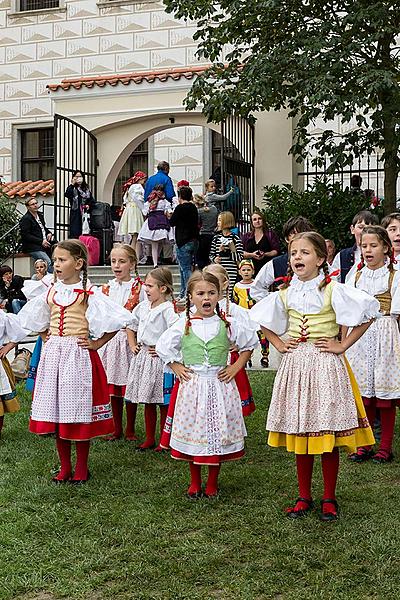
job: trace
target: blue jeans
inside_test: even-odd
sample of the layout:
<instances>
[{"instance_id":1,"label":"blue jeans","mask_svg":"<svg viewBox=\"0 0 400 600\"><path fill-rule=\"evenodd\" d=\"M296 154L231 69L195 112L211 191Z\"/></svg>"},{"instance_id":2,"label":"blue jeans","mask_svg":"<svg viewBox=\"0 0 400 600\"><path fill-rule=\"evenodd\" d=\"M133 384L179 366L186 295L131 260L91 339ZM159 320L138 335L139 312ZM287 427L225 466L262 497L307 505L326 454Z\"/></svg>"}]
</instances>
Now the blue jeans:
<instances>
[{"instance_id":1,"label":"blue jeans","mask_svg":"<svg viewBox=\"0 0 400 600\"><path fill-rule=\"evenodd\" d=\"M192 268L194 264L194 260L196 252L197 252L198 244L197 240L193 240L180 247L176 247L176 254L180 269L181 284L180 293L180 297L184 298L186 294L187 284L189 278L192 272Z\"/></svg>"},{"instance_id":2,"label":"blue jeans","mask_svg":"<svg viewBox=\"0 0 400 600\"><path fill-rule=\"evenodd\" d=\"M35 251L29 253L31 257L35 260L39 259L43 260L47 263L48 271L49 273L53 273L53 267L51 259L45 251Z\"/></svg>"},{"instance_id":3,"label":"blue jeans","mask_svg":"<svg viewBox=\"0 0 400 600\"><path fill-rule=\"evenodd\" d=\"M27 302L26 300L18 299L14 299L11 301L12 313L17 314L21 309Z\"/></svg>"}]
</instances>

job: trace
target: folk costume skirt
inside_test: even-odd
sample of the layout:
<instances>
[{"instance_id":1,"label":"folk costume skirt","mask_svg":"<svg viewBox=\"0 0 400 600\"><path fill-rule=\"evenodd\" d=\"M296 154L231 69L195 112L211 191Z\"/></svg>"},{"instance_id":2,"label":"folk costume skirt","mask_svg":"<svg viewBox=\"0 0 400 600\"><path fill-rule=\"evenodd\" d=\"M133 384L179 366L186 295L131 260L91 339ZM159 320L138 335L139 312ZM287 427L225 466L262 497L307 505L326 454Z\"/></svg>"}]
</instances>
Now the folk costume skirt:
<instances>
[{"instance_id":1,"label":"folk costume skirt","mask_svg":"<svg viewBox=\"0 0 400 600\"><path fill-rule=\"evenodd\" d=\"M105 371L96 351L82 348L78 346L76 337L51 336L43 347L37 373L33 395L31 415L29 428L31 432L41 435L57 433L60 438L75 441L82 441L114 433L114 427Z\"/></svg>"},{"instance_id":2,"label":"folk costume skirt","mask_svg":"<svg viewBox=\"0 0 400 600\"><path fill-rule=\"evenodd\" d=\"M111 395L123 398L126 392L126 388L131 361L133 360L134 355L129 346L126 330L120 330L113 338L98 351L100 357L106 373L109 395Z\"/></svg>"},{"instance_id":3,"label":"folk costume skirt","mask_svg":"<svg viewBox=\"0 0 400 600\"><path fill-rule=\"evenodd\" d=\"M4 416L5 413L14 413L19 411L20 407L18 399L16 395L15 382L15 378L10 365L6 357L3 357L0 362L0 417Z\"/></svg>"},{"instance_id":4,"label":"folk costume skirt","mask_svg":"<svg viewBox=\"0 0 400 600\"><path fill-rule=\"evenodd\" d=\"M168 373L164 373L164 364L158 356L152 356L149 352L149 347L142 346L138 354L133 356L129 367L128 380L125 393L125 400L129 402L135 403L168 405L174 383L174 378L172 374Z\"/></svg>"},{"instance_id":5,"label":"folk costume skirt","mask_svg":"<svg viewBox=\"0 0 400 600\"><path fill-rule=\"evenodd\" d=\"M355 452L358 447L374 444L374 437L366 415L361 396L355 378L345 357L320 351L313 343L302 343L293 351L284 355L276 376L266 427L269 432L268 445L275 447L285 447L288 451L298 454L320 454L332 451L334 447L344 447L349 454Z\"/></svg>"}]
</instances>

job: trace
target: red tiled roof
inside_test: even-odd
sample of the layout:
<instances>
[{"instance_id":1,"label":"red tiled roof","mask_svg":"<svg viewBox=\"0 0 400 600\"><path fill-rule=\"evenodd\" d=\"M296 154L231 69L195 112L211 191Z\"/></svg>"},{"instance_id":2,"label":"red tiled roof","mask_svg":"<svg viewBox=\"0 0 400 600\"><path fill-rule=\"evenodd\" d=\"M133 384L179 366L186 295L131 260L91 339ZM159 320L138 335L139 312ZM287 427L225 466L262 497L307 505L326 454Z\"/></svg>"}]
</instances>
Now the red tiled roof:
<instances>
[{"instance_id":1,"label":"red tiled roof","mask_svg":"<svg viewBox=\"0 0 400 600\"><path fill-rule=\"evenodd\" d=\"M131 83L139 84L145 81L152 84L156 80L164 82L170 79L177 81L183 78L189 80L196 75L204 72L209 66L190 66L192 67L173 68L166 70L159 71L155 70L147 71L141 71L123 74L105 75L67 79L62 80L61 83L47 85L47 88L52 91L63 90L69 90L70 88L79 89L83 87L89 88L93 88L94 86L103 87L107 85L114 86L119 84L128 85Z\"/></svg>"},{"instance_id":2,"label":"red tiled roof","mask_svg":"<svg viewBox=\"0 0 400 600\"><path fill-rule=\"evenodd\" d=\"M34 197L38 195L44 196L49 195L54 195L54 181L52 180L43 181L43 180L34 181L28 180L30 181L19 181L1 184L0 189L11 198L18 197L22 198L29 195Z\"/></svg>"}]
</instances>

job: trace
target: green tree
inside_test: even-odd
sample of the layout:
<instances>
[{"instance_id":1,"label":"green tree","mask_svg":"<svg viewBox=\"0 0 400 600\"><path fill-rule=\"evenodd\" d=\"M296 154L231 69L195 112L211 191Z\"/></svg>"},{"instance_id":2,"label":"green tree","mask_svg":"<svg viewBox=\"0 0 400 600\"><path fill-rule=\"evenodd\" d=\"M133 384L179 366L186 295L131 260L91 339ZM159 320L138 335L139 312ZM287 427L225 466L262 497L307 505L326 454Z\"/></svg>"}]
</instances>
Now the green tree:
<instances>
[{"instance_id":1,"label":"green tree","mask_svg":"<svg viewBox=\"0 0 400 600\"><path fill-rule=\"evenodd\" d=\"M19 242L19 228L17 227L10 232L13 227L18 224L20 217L13 202L9 198L2 190L0 181L0 262L4 260L14 252L18 246Z\"/></svg>"},{"instance_id":2,"label":"green tree","mask_svg":"<svg viewBox=\"0 0 400 600\"><path fill-rule=\"evenodd\" d=\"M400 31L400 13L398 0L228 0L221 0L217 3L207 0L164 0L168 10L179 16L197 21L196 39L199 45L198 54L210 61L211 67L201 76L196 79L186 100L188 110L200 105L210 121L219 122L233 111L251 119L257 111L287 109L295 124L293 145L290 150L300 162L307 156L307 149L315 149L320 156L330 155L332 172L352 163L356 157L379 150L383 150L385 212L395 210L396 184L400 166L399 150L400 136L400 47L396 40ZM307 128L319 116L327 123L327 130L317 139L312 139ZM357 123L339 138L328 123L340 116L344 124Z\"/></svg>"}]
</instances>

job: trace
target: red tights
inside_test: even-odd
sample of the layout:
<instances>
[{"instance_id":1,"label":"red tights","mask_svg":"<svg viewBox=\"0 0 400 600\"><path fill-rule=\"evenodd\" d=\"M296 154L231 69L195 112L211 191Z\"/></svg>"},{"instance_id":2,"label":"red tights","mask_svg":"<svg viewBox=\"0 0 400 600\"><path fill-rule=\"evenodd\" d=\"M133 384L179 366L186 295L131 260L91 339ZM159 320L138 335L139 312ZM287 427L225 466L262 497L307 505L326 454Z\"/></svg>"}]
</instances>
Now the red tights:
<instances>
[{"instance_id":1,"label":"red tights","mask_svg":"<svg viewBox=\"0 0 400 600\"><path fill-rule=\"evenodd\" d=\"M54 479L62 481L70 479L72 475L71 450L71 440L62 439L58 436L56 438L56 443L58 454L60 459L61 467L60 471ZM86 481L88 478L88 458L90 447L90 441L76 441L76 462L74 475L71 480L78 481Z\"/></svg>"},{"instance_id":2,"label":"red tights","mask_svg":"<svg viewBox=\"0 0 400 600\"><path fill-rule=\"evenodd\" d=\"M339 453L337 448L334 448L332 452L322 454L321 459L324 488L323 499L336 499L336 487L339 465ZM314 461L314 455L306 455L297 454L296 458L297 474L299 490L299 497L311 500L312 496L311 491L312 477ZM295 510L305 510L309 506L304 502L299 501L296 505ZM328 503L323 505L323 510L332 511L332 505Z\"/></svg>"},{"instance_id":3,"label":"red tights","mask_svg":"<svg viewBox=\"0 0 400 600\"><path fill-rule=\"evenodd\" d=\"M388 402L388 407L379 408L381 423L381 439L379 448L388 452L391 452L393 439L396 414L396 407L394 403ZM371 399L371 404L365 407L369 423L373 426L376 416L376 401ZM366 446L367 449L371 449L371 446Z\"/></svg>"},{"instance_id":4,"label":"red tights","mask_svg":"<svg viewBox=\"0 0 400 600\"><path fill-rule=\"evenodd\" d=\"M216 496L218 493L218 478L220 470L221 465L213 465L208 467L208 477L205 489L205 494L208 496ZM193 494L201 492L201 486L202 482L201 475L201 465L195 464L191 461L189 464L191 478L191 482L188 491L189 494Z\"/></svg>"},{"instance_id":5,"label":"red tights","mask_svg":"<svg viewBox=\"0 0 400 600\"><path fill-rule=\"evenodd\" d=\"M139 446L142 449L146 449L151 448L155 446L155 439L157 416L157 404L145 404L144 412L145 422L146 438L144 443ZM160 436L163 431L168 410L168 405L160 405Z\"/></svg>"},{"instance_id":6,"label":"red tights","mask_svg":"<svg viewBox=\"0 0 400 600\"><path fill-rule=\"evenodd\" d=\"M111 396L111 403L113 415L114 428L114 432L111 439L120 439L122 436L122 431L123 409L124 403L123 398L116 396ZM125 404L127 421L125 433L126 440L136 440L135 431L135 425L137 408L137 404L126 402Z\"/></svg>"}]
</instances>

